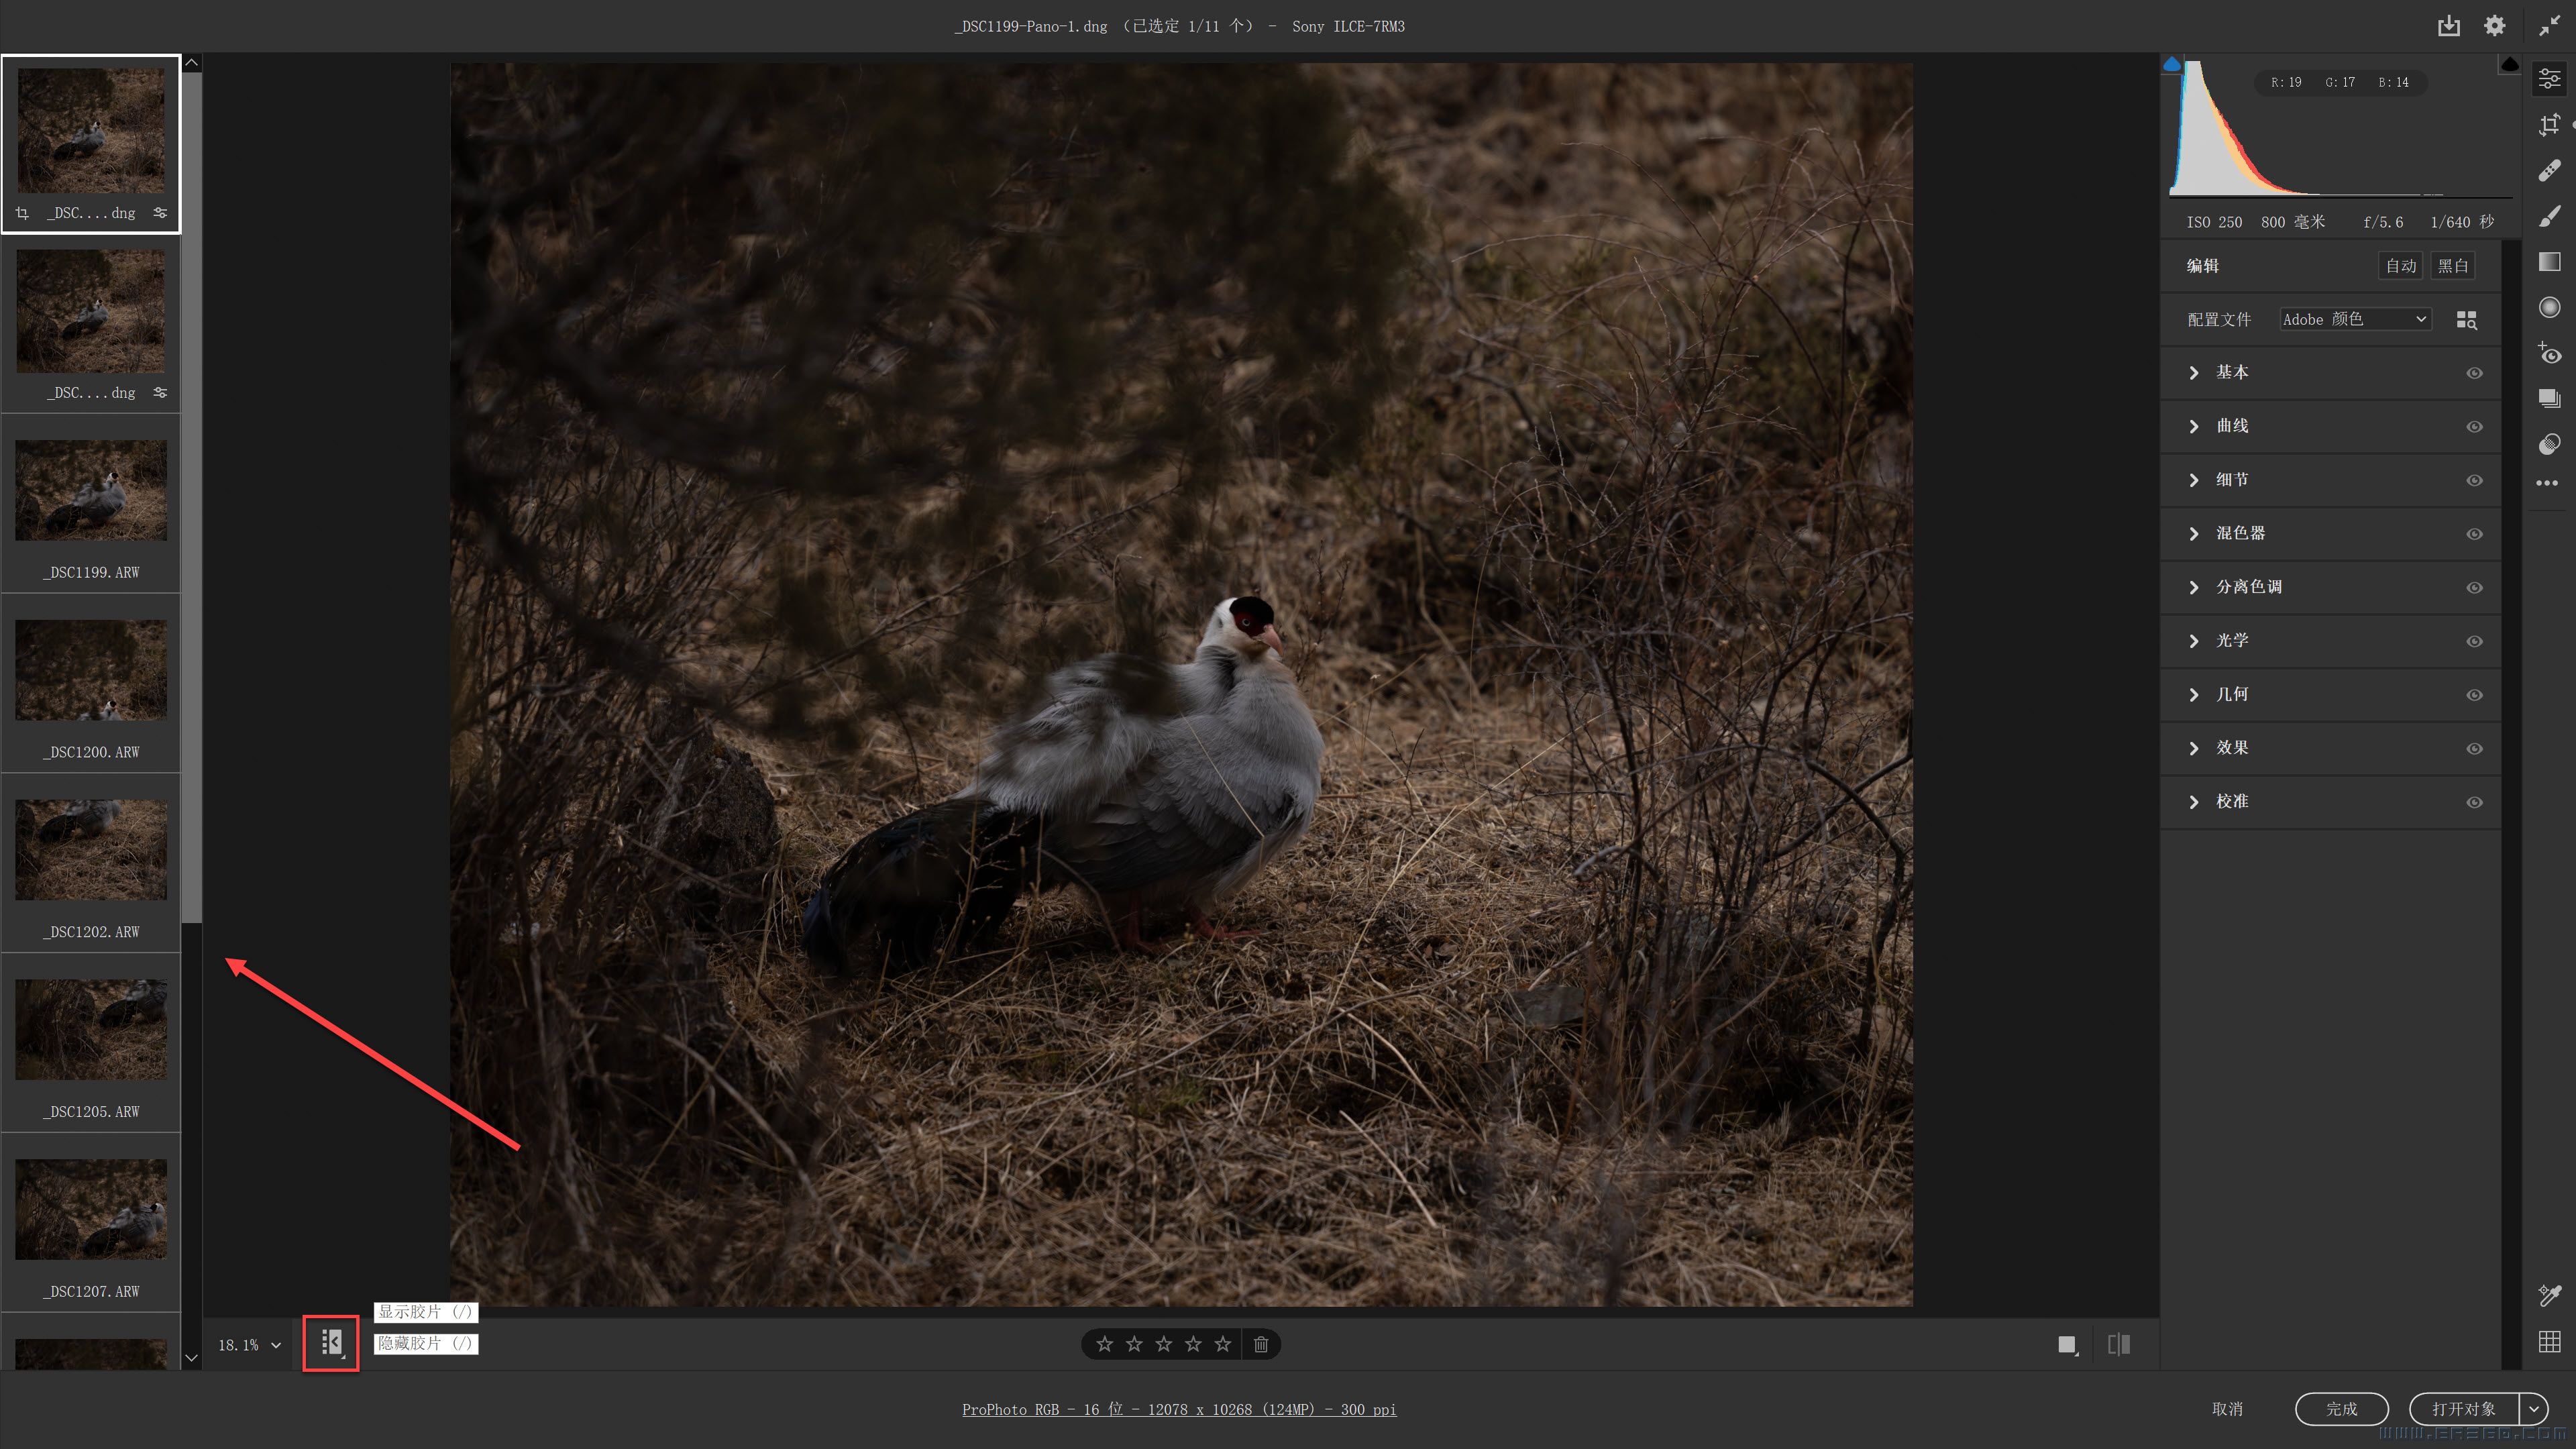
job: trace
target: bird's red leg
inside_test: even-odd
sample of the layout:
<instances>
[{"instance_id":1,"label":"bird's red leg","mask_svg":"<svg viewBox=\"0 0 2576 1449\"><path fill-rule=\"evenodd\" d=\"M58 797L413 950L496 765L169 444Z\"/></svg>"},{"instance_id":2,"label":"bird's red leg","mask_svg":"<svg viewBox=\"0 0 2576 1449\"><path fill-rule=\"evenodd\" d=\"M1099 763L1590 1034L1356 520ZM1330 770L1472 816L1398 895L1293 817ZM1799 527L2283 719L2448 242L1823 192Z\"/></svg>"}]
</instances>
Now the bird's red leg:
<instances>
[{"instance_id":1,"label":"bird's red leg","mask_svg":"<svg viewBox=\"0 0 2576 1449\"><path fill-rule=\"evenodd\" d=\"M1202 938L1212 940L1230 940L1256 937L1263 933L1256 930L1235 930L1219 928L1212 923L1202 910L1194 905L1189 908L1189 917L1193 931Z\"/></svg>"}]
</instances>

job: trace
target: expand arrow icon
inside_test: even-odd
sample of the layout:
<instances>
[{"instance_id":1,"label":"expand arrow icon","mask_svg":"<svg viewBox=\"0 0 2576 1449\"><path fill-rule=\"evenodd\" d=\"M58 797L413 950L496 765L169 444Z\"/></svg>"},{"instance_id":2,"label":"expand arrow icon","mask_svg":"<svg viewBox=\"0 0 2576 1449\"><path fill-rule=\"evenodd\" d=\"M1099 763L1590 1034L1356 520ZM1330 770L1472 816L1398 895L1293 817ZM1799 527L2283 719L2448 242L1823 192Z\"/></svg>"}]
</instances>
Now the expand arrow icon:
<instances>
[{"instance_id":1,"label":"expand arrow icon","mask_svg":"<svg viewBox=\"0 0 2576 1449\"><path fill-rule=\"evenodd\" d=\"M2190 379L2195 381L2200 374L2196 365L2191 365L2190 370Z\"/></svg>"},{"instance_id":2,"label":"expand arrow icon","mask_svg":"<svg viewBox=\"0 0 2576 1449\"><path fill-rule=\"evenodd\" d=\"M2197 474L2194 472L2189 475L2189 482L2188 487L2196 487L2199 481Z\"/></svg>"},{"instance_id":3,"label":"expand arrow icon","mask_svg":"<svg viewBox=\"0 0 2576 1449\"><path fill-rule=\"evenodd\" d=\"M2190 586L2189 593L2195 597L2198 591L2196 580L2188 581Z\"/></svg>"},{"instance_id":4,"label":"expand arrow icon","mask_svg":"<svg viewBox=\"0 0 2576 1449\"><path fill-rule=\"evenodd\" d=\"M2196 740L2189 742L2189 756L2196 756L2198 752Z\"/></svg>"},{"instance_id":5,"label":"expand arrow icon","mask_svg":"<svg viewBox=\"0 0 2576 1449\"><path fill-rule=\"evenodd\" d=\"M2195 795L2189 797L2189 809L2196 810L2200 803Z\"/></svg>"},{"instance_id":6,"label":"expand arrow icon","mask_svg":"<svg viewBox=\"0 0 2576 1449\"><path fill-rule=\"evenodd\" d=\"M440 1102L515 1151L521 1150L521 1144L356 1038L249 968L243 958L225 958L234 976L247 978L367 1056Z\"/></svg>"},{"instance_id":7,"label":"expand arrow icon","mask_svg":"<svg viewBox=\"0 0 2576 1449\"><path fill-rule=\"evenodd\" d=\"M2192 434L2196 434L2198 430L2198 425L2196 419L2191 419L2189 430Z\"/></svg>"},{"instance_id":8,"label":"expand arrow icon","mask_svg":"<svg viewBox=\"0 0 2576 1449\"><path fill-rule=\"evenodd\" d=\"M2196 649L2199 643L2196 634L2189 635L2190 643L2188 647Z\"/></svg>"},{"instance_id":9,"label":"expand arrow icon","mask_svg":"<svg viewBox=\"0 0 2576 1449\"><path fill-rule=\"evenodd\" d=\"M2196 687L2191 687L2190 692L2190 702L2196 702L2199 696Z\"/></svg>"},{"instance_id":10,"label":"expand arrow icon","mask_svg":"<svg viewBox=\"0 0 2576 1449\"><path fill-rule=\"evenodd\" d=\"M2192 526L2190 532L2190 537L2191 541L2196 541L2199 536L2196 526Z\"/></svg>"}]
</instances>

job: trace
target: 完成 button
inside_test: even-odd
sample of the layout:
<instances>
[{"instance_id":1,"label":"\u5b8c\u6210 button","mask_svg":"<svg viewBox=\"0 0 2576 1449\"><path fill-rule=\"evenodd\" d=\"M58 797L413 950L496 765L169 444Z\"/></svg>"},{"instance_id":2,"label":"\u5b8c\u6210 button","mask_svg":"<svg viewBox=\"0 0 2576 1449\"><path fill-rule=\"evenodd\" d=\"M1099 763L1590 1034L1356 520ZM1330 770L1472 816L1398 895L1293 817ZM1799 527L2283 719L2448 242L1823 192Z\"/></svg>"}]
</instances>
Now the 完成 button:
<instances>
[{"instance_id":1,"label":"\u5b8c\u6210 button","mask_svg":"<svg viewBox=\"0 0 2576 1449\"><path fill-rule=\"evenodd\" d=\"M2390 1403L2383 1394L2365 1391L2313 1392L2301 1394L2294 1407L2300 1423L2313 1427L2373 1427L2386 1423L2390 1412Z\"/></svg>"}]
</instances>

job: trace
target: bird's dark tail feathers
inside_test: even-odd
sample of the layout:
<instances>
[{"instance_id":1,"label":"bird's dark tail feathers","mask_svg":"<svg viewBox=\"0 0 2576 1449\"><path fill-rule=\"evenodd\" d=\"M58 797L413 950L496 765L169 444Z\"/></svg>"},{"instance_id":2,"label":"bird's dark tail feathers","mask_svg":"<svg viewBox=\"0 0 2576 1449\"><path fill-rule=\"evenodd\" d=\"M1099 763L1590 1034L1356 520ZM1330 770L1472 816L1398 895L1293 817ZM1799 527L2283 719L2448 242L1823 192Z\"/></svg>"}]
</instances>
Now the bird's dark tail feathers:
<instances>
[{"instance_id":1,"label":"bird's dark tail feathers","mask_svg":"<svg viewBox=\"0 0 2576 1449\"><path fill-rule=\"evenodd\" d=\"M1041 818L968 797L943 801L885 825L855 844L823 877L804 909L803 937L809 959L818 969L837 976L853 970L903 969L928 963L949 949L983 939L1002 920L1018 897L1038 882Z\"/></svg>"}]
</instances>

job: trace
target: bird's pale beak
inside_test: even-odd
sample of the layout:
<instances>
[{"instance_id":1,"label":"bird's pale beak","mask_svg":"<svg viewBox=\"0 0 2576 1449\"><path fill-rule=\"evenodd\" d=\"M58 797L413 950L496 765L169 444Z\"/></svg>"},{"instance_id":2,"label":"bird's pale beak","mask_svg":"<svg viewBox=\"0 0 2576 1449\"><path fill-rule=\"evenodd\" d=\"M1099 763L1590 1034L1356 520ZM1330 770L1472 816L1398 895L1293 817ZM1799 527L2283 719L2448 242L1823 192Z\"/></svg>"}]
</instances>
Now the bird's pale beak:
<instances>
[{"instance_id":1,"label":"bird's pale beak","mask_svg":"<svg viewBox=\"0 0 2576 1449\"><path fill-rule=\"evenodd\" d=\"M1284 652L1284 645L1274 625L1265 625L1257 637L1272 650Z\"/></svg>"}]
</instances>

